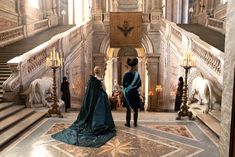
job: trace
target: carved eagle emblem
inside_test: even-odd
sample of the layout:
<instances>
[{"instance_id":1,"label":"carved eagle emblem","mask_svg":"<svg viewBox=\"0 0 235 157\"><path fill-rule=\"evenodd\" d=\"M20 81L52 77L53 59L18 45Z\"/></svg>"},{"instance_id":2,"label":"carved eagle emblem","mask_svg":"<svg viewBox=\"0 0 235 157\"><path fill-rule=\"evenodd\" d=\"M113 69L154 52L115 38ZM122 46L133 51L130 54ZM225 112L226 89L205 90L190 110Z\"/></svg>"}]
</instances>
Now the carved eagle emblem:
<instances>
[{"instance_id":1,"label":"carved eagle emblem","mask_svg":"<svg viewBox=\"0 0 235 157\"><path fill-rule=\"evenodd\" d=\"M124 36L127 37L127 36L134 28L135 27L130 27L128 21L124 21L122 25L122 27L118 26L117 27L122 33L123 31Z\"/></svg>"}]
</instances>

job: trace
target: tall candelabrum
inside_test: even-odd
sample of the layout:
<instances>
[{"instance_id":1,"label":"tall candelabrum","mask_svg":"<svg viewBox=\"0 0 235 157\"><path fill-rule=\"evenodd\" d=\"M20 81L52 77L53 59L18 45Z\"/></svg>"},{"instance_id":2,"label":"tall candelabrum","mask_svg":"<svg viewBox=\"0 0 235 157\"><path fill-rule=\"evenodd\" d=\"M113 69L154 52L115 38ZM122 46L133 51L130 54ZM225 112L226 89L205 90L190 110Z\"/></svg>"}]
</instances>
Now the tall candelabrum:
<instances>
[{"instance_id":1,"label":"tall candelabrum","mask_svg":"<svg viewBox=\"0 0 235 157\"><path fill-rule=\"evenodd\" d=\"M193 115L191 111L189 111L189 106L187 105L188 99L188 84L187 86L188 73L190 69L190 68L195 67L196 63L194 58L193 57L191 52L186 52L181 60L180 65L181 66L185 69L184 85L183 88L182 103L180 109L180 111L178 113L178 117L175 119L180 120L182 116L183 117L188 116L190 120L194 120Z\"/></svg>"},{"instance_id":2,"label":"tall candelabrum","mask_svg":"<svg viewBox=\"0 0 235 157\"><path fill-rule=\"evenodd\" d=\"M53 103L51 107L48 111L47 116L50 117L51 117L52 114L55 114L62 118L63 117L59 109L57 94L56 77L56 69L60 67L61 65L61 60L58 53L54 50L56 49L54 47L52 52L50 52L50 56L46 58L46 65L53 69Z\"/></svg>"}]
</instances>

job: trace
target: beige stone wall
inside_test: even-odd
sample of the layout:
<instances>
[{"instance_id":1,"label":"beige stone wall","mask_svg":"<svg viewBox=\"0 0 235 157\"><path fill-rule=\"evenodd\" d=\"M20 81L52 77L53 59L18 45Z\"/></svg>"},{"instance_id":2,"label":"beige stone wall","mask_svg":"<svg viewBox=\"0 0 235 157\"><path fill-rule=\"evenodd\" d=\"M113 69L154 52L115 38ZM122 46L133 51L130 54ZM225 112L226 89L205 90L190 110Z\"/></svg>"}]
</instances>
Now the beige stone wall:
<instances>
[{"instance_id":1,"label":"beige stone wall","mask_svg":"<svg viewBox=\"0 0 235 157\"><path fill-rule=\"evenodd\" d=\"M224 88L223 87L222 103L222 107L221 112L222 110L221 119L221 126L222 128L220 140L220 156L223 157L228 157L229 155L230 134L231 124L231 117L232 107L235 105L232 103L233 99L233 95L234 89L233 85L234 83L235 55L234 51L235 47L235 43L234 45L235 39L234 40L235 32L235 26L234 28L235 22L235 16L234 12L235 8L235 1L233 0L228 0L227 17L227 22L226 26L227 30L226 32L225 53L225 58L224 62L226 63L224 67L224 80L223 84Z\"/></svg>"},{"instance_id":2,"label":"beige stone wall","mask_svg":"<svg viewBox=\"0 0 235 157\"><path fill-rule=\"evenodd\" d=\"M18 15L16 11L16 4L15 0L0 0L0 31L1 31L12 28L18 26Z\"/></svg>"},{"instance_id":3,"label":"beige stone wall","mask_svg":"<svg viewBox=\"0 0 235 157\"><path fill-rule=\"evenodd\" d=\"M24 21L25 19L27 24L37 21L44 19L43 18L43 14L42 5L40 5L40 8L36 8L32 7L31 2L30 4L30 0L25 0L24 2L26 3L21 3L22 15L23 13Z\"/></svg>"}]
</instances>

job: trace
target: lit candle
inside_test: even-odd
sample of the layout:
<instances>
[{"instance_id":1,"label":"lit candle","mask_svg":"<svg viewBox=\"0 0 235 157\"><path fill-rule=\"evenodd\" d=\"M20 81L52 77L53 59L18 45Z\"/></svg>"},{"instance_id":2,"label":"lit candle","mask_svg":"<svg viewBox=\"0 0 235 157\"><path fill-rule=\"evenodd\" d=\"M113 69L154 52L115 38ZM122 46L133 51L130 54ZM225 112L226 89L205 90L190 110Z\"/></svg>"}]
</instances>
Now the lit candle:
<instances>
[{"instance_id":1,"label":"lit candle","mask_svg":"<svg viewBox=\"0 0 235 157\"><path fill-rule=\"evenodd\" d=\"M56 57L57 66L61 65L60 64L59 54L57 52L57 59Z\"/></svg>"},{"instance_id":2,"label":"lit candle","mask_svg":"<svg viewBox=\"0 0 235 157\"><path fill-rule=\"evenodd\" d=\"M53 60L56 60L55 47L53 49Z\"/></svg>"},{"instance_id":3,"label":"lit candle","mask_svg":"<svg viewBox=\"0 0 235 157\"><path fill-rule=\"evenodd\" d=\"M50 52L50 60L52 60L52 52Z\"/></svg>"}]
</instances>

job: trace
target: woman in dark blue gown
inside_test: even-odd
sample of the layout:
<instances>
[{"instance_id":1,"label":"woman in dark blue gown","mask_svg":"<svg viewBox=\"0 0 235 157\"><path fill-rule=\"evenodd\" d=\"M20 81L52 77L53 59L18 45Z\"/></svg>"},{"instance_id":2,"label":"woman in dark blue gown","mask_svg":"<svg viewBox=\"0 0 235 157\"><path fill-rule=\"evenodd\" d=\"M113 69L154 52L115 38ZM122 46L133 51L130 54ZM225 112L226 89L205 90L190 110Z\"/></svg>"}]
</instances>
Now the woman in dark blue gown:
<instances>
[{"instance_id":1,"label":"woman in dark blue gown","mask_svg":"<svg viewBox=\"0 0 235 157\"><path fill-rule=\"evenodd\" d=\"M52 135L52 138L70 144L79 146L90 147L99 147L104 144L114 136L116 135L115 125L112 116L109 103L108 97L104 89L105 88L100 77L101 71L100 67L95 67L95 77L91 75L87 87L85 95L80 112L75 122L68 128L56 134Z\"/></svg>"}]
</instances>

